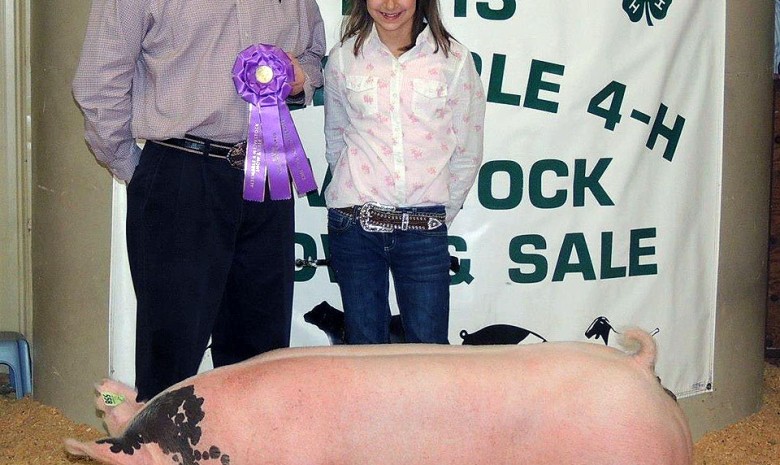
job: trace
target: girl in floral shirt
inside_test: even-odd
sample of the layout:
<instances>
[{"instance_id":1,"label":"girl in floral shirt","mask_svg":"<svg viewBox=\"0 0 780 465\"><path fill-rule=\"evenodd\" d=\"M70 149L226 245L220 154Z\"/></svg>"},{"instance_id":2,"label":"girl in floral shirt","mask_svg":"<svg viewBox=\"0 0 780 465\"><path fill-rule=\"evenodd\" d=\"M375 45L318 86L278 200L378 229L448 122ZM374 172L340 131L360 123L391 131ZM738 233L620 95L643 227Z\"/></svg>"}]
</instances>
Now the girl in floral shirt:
<instances>
[{"instance_id":1,"label":"girl in floral shirt","mask_svg":"<svg viewBox=\"0 0 780 465\"><path fill-rule=\"evenodd\" d=\"M389 276L391 272L406 342L448 343L450 261L447 232L473 184L482 160L485 94L470 51L452 38L441 22L438 0L354 0L352 10L344 25L341 41L331 50L325 70L325 116L326 158L333 177L325 192L328 214L330 263L339 285L345 316L345 335L348 343L389 343Z\"/></svg>"}]
</instances>

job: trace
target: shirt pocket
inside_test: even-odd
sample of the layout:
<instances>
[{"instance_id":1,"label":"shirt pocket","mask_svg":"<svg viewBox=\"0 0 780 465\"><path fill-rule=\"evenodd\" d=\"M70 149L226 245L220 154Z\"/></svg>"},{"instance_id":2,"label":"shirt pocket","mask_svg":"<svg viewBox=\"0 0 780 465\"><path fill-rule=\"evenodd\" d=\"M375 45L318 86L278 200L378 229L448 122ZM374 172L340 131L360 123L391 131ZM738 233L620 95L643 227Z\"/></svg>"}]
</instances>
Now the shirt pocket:
<instances>
[{"instance_id":1,"label":"shirt pocket","mask_svg":"<svg viewBox=\"0 0 780 465\"><path fill-rule=\"evenodd\" d=\"M371 76L351 75L347 75L346 80L347 98L350 105L357 113L364 116L371 115L375 115L378 111L378 86L376 78Z\"/></svg>"},{"instance_id":2,"label":"shirt pocket","mask_svg":"<svg viewBox=\"0 0 780 465\"><path fill-rule=\"evenodd\" d=\"M420 79L412 79L412 86L413 90L412 101L412 109L416 117L424 120L437 119L441 118L445 109L448 95L448 88L446 83L434 80Z\"/></svg>"}]
</instances>

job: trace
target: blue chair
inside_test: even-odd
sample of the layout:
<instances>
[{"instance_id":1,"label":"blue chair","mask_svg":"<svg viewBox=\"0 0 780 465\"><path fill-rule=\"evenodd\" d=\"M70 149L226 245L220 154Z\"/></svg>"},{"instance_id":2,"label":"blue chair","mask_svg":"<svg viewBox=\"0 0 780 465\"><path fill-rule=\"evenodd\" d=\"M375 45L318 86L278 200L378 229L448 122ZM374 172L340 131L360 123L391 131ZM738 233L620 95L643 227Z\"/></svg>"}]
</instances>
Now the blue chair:
<instances>
[{"instance_id":1,"label":"blue chair","mask_svg":"<svg viewBox=\"0 0 780 465\"><path fill-rule=\"evenodd\" d=\"M31 359L28 342L23 335L17 332L10 332L2 331L0 334L0 363L9 366L10 370L10 380L15 391L18 400L28 394L32 394L32 374Z\"/></svg>"}]
</instances>

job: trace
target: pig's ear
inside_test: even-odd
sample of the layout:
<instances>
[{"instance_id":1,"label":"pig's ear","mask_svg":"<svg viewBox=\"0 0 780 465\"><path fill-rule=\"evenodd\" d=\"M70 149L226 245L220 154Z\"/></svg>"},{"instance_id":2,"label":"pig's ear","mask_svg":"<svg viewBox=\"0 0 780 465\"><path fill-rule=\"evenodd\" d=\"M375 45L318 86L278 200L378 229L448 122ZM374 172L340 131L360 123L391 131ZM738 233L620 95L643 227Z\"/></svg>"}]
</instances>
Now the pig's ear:
<instances>
[{"instance_id":1,"label":"pig's ear","mask_svg":"<svg viewBox=\"0 0 780 465\"><path fill-rule=\"evenodd\" d=\"M128 465L151 464L152 460L149 452L144 446L139 450L135 450L133 455L119 452L115 453L110 450L111 445L107 443L85 442L80 442L73 439L65 439L65 448L68 453L77 456L86 456L105 464L112 465Z\"/></svg>"}]
</instances>

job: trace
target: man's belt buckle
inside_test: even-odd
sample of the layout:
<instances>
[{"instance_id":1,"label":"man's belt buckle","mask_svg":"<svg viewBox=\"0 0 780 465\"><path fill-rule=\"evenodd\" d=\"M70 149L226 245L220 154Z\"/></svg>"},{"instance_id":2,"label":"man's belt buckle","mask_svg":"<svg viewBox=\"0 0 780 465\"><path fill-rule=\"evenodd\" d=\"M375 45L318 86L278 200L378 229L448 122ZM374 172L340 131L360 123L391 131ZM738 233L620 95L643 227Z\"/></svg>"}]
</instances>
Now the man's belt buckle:
<instances>
[{"instance_id":1,"label":"man's belt buckle","mask_svg":"<svg viewBox=\"0 0 780 465\"><path fill-rule=\"evenodd\" d=\"M247 142L245 141L241 141L232 146L226 156L226 160L227 160L231 167L236 168L234 169L244 170L244 164L246 156Z\"/></svg>"},{"instance_id":2,"label":"man's belt buckle","mask_svg":"<svg viewBox=\"0 0 780 465\"><path fill-rule=\"evenodd\" d=\"M388 225L384 224L379 221L374 222L372 218L372 214L374 211L378 212L391 213L395 211L395 207L383 205L375 202L369 202L362 205L359 210L359 220L362 228L368 232L382 232L386 233L394 231L392 225Z\"/></svg>"}]
</instances>

